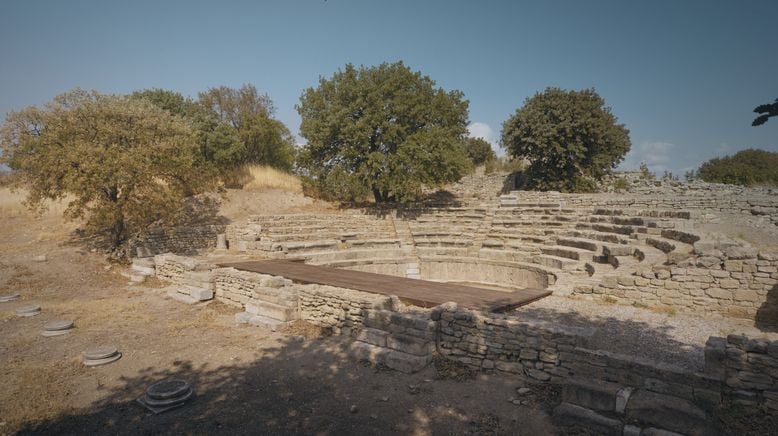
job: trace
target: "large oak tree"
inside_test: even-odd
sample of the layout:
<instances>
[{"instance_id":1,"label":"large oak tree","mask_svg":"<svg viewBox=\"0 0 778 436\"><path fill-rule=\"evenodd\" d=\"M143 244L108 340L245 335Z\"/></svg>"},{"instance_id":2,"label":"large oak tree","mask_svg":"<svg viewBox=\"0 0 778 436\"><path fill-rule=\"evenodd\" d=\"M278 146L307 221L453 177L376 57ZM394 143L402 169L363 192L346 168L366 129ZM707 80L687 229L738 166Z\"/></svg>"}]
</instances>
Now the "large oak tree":
<instances>
[{"instance_id":1,"label":"large oak tree","mask_svg":"<svg viewBox=\"0 0 778 436\"><path fill-rule=\"evenodd\" d=\"M65 213L68 218L86 218L87 227L99 233L108 235L112 248L117 248L131 236L153 222L173 218L182 210L184 198L203 190L210 178L199 157L193 127L184 119L141 99L76 90L57 97L42 108L32 107L9 113L0 133L1 162L6 164L17 174L16 181L28 191L27 204L33 208L44 208L47 200L65 199L69 203Z\"/></svg>"},{"instance_id":2,"label":"large oak tree","mask_svg":"<svg viewBox=\"0 0 778 436\"><path fill-rule=\"evenodd\" d=\"M304 90L297 109L302 118L300 130L307 143L300 152L298 166L324 190L339 190L328 194L344 199L351 199L370 191L377 202L411 200L417 198L423 186L432 187L461 178L469 168L470 163L464 148L468 116L468 104L461 91L446 91L437 87L433 80L398 62L357 68L349 64L329 78L321 78L318 87Z\"/></svg>"},{"instance_id":3,"label":"large oak tree","mask_svg":"<svg viewBox=\"0 0 778 436\"><path fill-rule=\"evenodd\" d=\"M608 173L620 162L631 147L629 132L624 125L620 124L602 98L592 89L577 91L569 91L556 88L548 88L543 92L527 99L522 107L503 124L502 145L515 157L528 159L530 163L528 170L528 187L544 190L578 191L595 189L594 182Z\"/></svg>"}]
</instances>

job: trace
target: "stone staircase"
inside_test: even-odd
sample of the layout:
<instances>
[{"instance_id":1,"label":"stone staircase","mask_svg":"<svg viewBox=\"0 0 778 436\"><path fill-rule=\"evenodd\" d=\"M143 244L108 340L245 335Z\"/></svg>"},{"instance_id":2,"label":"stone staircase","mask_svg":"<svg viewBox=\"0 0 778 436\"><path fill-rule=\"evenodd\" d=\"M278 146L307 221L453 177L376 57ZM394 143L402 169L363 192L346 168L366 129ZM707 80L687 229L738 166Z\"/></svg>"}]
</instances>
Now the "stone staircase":
<instances>
[{"instance_id":1,"label":"stone staircase","mask_svg":"<svg viewBox=\"0 0 778 436\"><path fill-rule=\"evenodd\" d=\"M553 418L556 423L563 426L582 426L599 434L616 436L629 435L663 435L668 436L717 434L716 430L706 413L691 401L671 395L654 392L647 389L626 387L616 383L583 379L570 379L562 388L562 403L553 410Z\"/></svg>"}]
</instances>

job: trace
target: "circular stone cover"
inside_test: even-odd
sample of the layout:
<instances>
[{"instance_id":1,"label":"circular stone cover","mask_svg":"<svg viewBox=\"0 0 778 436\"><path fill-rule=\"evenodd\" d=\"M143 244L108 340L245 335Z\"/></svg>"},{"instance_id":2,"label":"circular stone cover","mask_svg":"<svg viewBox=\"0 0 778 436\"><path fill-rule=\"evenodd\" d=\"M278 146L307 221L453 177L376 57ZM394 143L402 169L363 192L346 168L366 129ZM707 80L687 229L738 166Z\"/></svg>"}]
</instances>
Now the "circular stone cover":
<instances>
[{"instance_id":1,"label":"circular stone cover","mask_svg":"<svg viewBox=\"0 0 778 436\"><path fill-rule=\"evenodd\" d=\"M113 346L96 346L86 350L83 355L86 360L96 360L105 359L113 356L118 353L118 349Z\"/></svg>"},{"instance_id":2,"label":"circular stone cover","mask_svg":"<svg viewBox=\"0 0 778 436\"><path fill-rule=\"evenodd\" d=\"M42 336L49 337L59 336L67 334L71 331L71 329L67 329L65 330L52 330L54 331L45 330L41 332Z\"/></svg>"},{"instance_id":3,"label":"circular stone cover","mask_svg":"<svg viewBox=\"0 0 778 436\"><path fill-rule=\"evenodd\" d=\"M15 300L19 298L20 296L20 294L16 293L13 294L5 295L0 296L0 302L7 302Z\"/></svg>"},{"instance_id":4,"label":"circular stone cover","mask_svg":"<svg viewBox=\"0 0 778 436\"><path fill-rule=\"evenodd\" d=\"M163 400L154 399L146 395L143 397L143 401L149 406L156 407L164 407L169 406L178 405L184 402L190 398L193 394L193 390L189 387L181 396Z\"/></svg>"},{"instance_id":5,"label":"circular stone cover","mask_svg":"<svg viewBox=\"0 0 778 436\"><path fill-rule=\"evenodd\" d=\"M37 312L39 312L41 309L39 305L30 304L32 305L28 305L20 306L20 307L16 309L16 313L19 314L29 314Z\"/></svg>"},{"instance_id":6,"label":"circular stone cover","mask_svg":"<svg viewBox=\"0 0 778 436\"><path fill-rule=\"evenodd\" d=\"M73 321L59 320L54 320L44 324L44 330L49 331L54 331L67 330L73 327L74 323Z\"/></svg>"},{"instance_id":7,"label":"circular stone cover","mask_svg":"<svg viewBox=\"0 0 778 436\"><path fill-rule=\"evenodd\" d=\"M153 384L147 388L146 393L150 399L159 400L165 400L180 397L186 394L190 387L188 383L183 380L175 379L173 380L164 380Z\"/></svg>"},{"instance_id":8,"label":"circular stone cover","mask_svg":"<svg viewBox=\"0 0 778 436\"><path fill-rule=\"evenodd\" d=\"M117 352L117 353L111 356L105 358L99 359L91 359L83 358L83 364L90 367L103 365L111 363L118 360L122 357L121 353Z\"/></svg>"}]
</instances>

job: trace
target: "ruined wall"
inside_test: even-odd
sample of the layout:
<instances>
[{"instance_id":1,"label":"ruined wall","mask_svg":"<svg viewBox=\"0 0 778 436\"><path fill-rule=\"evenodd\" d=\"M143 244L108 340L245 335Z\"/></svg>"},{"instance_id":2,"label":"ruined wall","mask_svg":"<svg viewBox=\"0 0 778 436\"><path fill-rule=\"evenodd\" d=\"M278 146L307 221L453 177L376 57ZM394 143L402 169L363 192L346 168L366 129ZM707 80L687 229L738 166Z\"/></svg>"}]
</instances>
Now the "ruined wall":
<instances>
[{"instance_id":1,"label":"ruined wall","mask_svg":"<svg viewBox=\"0 0 778 436\"><path fill-rule=\"evenodd\" d=\"M366 314L371 310L390 310L398 304L387 296L322 285L298 285L299 289L299 304L301 318L319 326L330 328L335 333L349 336L354 335L362 328Z\"/></svg>"},{"instance_id":2,"label":"ruined wall","mask_svg":"<svg viewBox=\"0 0 778 436\"><path fill-rule=\"evenodd\" d=\"M606 295L624 303L658 307L682 308L701 312L712 313L757 320L761 323L778 322L778 253L758 252L752 248L734 245L724 247L712 242L701 241L695 244L695 255L672 266L661 265L640 271L628 276L605 276L600 286L577 286L573 293L577 295L599 296Z\"/></svg>"},{"instance_id":3,"label":"ruined wall","mask_svg":"<svg viewBox=\"0 0 778 436\"><path fill-rule=\"evenodd\" d=\"M778 341L769 341L764 339L750 338L739 335L730 335L726 338L711 337L706 345L706 369L724 380L723 388L725 396L740 404L762 407L766 412L774 414L778 412Z\"/></svg>"},{"instance_id":4,"label":"ruined wall","mask_svg":"<svg viewBox=\"0 0 778 436\"><path fill-rule=\"evenodd\" d=\"M251 299L263 301L283 306L291 304L296 305L300 285L294 283L288 279L263 274L241 271L231 268L216 268L214 272L214 285L215 297L224 303L243 308Z\"/></svg>"},{"instance_id":5,"label":"ruined wall","mask_svg":"<svg viewBox=\"0 0 778 436\"><path fill-rule=\"evenodd\" d=\"M499 261L477 258L443 257L422 257L420 262L422 279L479 283L494 283L506 286L544 289L555 283L555 276L550 272L537 265L524 264L520 263Z\"/></svg>"},{"instance_id":6,"label":"ruined wall","mask_svg":"<svg viewBox=\"0 0 778 436\"><path fill-rule=\"evenodd\" d=\"M202 249L215 248L216 244L217 234L225 232L225 225L205 225L200 226L165 228L155 228L149 229L142 235L133 239L130 243L130 253L132 257L139 255L138 250L146 255L152 255L170 252L177 254L191 254Z\"/></svg>"}]
</instances>

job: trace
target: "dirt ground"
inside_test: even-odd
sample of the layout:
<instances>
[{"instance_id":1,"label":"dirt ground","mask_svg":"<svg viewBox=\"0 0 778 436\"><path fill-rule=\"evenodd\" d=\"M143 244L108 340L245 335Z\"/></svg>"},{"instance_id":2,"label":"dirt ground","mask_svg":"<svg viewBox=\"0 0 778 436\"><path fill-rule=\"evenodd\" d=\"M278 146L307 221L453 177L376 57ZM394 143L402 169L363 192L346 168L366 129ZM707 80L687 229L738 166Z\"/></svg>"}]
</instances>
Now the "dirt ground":
<instances>
[{"instance_id":1,"label":"dirt ground","mask_svg":"<svg viewBox=\"0 0 778 436\"><path fill-rule=\"evenodd\" d=\"M488 373L468 374L434 366L414 375L407 375L354 361L346 355L347 341L337 337L305 338L297 333L274 333L258 327L234 325L234 309L217 303L189 306L165 298L160 284L129 287L121 273L126 267L108 264L103 255L93 253L70 241L69 234L76 225L62 222L59 206L43 217L33 218L7 198L0 200L0 295L19 292L22 299L0 305L0 434L413 434L557 434L547 415L559 392L535 385L531 393L520 397L515 390L525 384L521 380ZM134 402L150 383L169 378L183 378L192 384L196 394L183 408L153 416ZM89 369L80 362L82 352L91 345L115 345L123 354L119 362ZM65 336L47 338L39 335L44 321L59 319L75 320L76 328ZM27 303L41 304L42 314L28 318L15 317L14 308ZM291 201L290 208L310 207ZM33 260L43 254L46 261Z\"/></svg>"}]
</instances>

